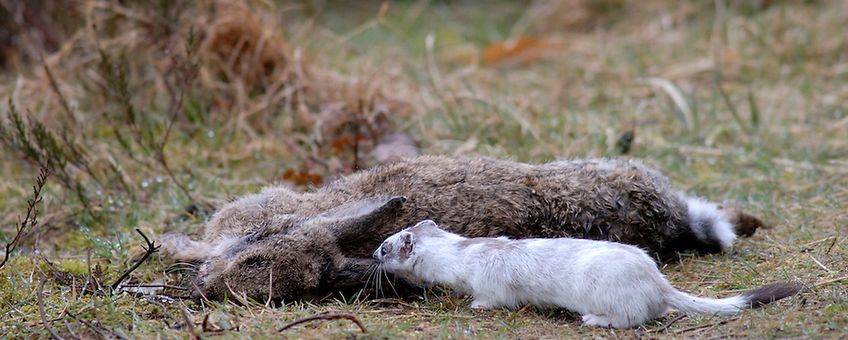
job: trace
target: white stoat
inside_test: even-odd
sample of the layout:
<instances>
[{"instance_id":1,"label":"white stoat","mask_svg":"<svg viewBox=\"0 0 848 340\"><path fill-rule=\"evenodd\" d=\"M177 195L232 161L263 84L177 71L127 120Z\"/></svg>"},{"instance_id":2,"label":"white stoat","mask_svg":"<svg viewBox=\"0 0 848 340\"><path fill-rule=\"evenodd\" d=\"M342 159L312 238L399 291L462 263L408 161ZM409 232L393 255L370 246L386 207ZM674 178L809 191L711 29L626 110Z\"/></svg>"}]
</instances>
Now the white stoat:
<instances>
[{"instance_id":1,"label":"white stoat","mask_svg":"<svg viewBox=\"0 0 848 340\"><path fill-rule=\"evenodd\" d=\"M373 254L385 270L413 280L445 285L473 296L472 308L516 307L527 304L543 307L561 307L580 313L585 325L622 328L633 327L663 315L671 308L690 314L708 314L733 315L743 309L756 307L784 297L796 294L801 288L797 285L783 282L764 286L733 297L718 299L696 297L680 291L671 286L645 251L633 246L612 242L565 238L543 239L467 238L443 230L432 221L424 220L387 238Z\"/></svg>"}]
</instances>

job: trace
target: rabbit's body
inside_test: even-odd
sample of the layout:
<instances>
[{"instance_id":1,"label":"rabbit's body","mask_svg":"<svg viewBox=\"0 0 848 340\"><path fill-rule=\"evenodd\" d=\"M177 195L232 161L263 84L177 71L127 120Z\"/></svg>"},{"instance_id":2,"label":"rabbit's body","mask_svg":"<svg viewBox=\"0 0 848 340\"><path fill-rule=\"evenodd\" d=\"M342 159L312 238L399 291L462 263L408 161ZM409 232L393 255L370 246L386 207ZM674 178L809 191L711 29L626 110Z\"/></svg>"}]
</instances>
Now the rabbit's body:
<instances>
[{"instance_id":1,"label":"rabbit's body","mask_svg":"<svg viewBox=\"0 0 848 340\"><path fill-rule=\"evenodd\" d=\"M225 206L207 224L203 241L191 241L183 237L172 237L166 245L174 259L202 261L198 285L204 293L217 297L233 288L257 297L267 297L270 281L272 297L290 299L362 284L362 280L371 263L370 254L386 237L421 220L432 219L449 231L469 237L508 236L512 238L549 237L573 237L613 241L636 245L663 258L680 251L718 252L731 246L737 233L747 235L763 224L755 218L740 212L721 210L713 204L673 191L663 175L637 161L617 160L562 161L539 165L483 158L454 158L438 156L423 156L357 173L337 180L313 192L298 193L281 186L267 188L257 194L248 195Z\"/></svg>"}]
</instances>

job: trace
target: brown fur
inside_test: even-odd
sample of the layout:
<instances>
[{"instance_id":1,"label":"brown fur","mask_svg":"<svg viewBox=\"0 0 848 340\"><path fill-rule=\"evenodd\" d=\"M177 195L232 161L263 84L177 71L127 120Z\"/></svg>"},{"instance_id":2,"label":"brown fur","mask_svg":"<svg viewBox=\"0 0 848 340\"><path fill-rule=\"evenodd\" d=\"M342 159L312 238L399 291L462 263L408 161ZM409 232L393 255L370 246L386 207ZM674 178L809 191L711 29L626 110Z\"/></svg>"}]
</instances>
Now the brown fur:
<instances>
[{"instance_id":1,"label":"brown fur","mask_svg":"<svg viewBox=\"0 0 848 340\"><path fill-rule=\"evenodd\" d=\"M760 228L767 229L769 226L756 217L738 210L730 210L730 218L731 222L735 227L735 231L737 235L748 237L754 234L756 230Z\"/></svg>"},{"instance_id":2,"label":"brown fur","mask_svg":"<svg viewBox=\"0 0 848 340\"><path fill-rule=\"evenodd\" d=\"M689 244L692 234L688 226L686 205L661 174L637 161L615 160L570 161L536 165L484 158L453 158L437 156L423 156L361 172L335 181L313 192L297 193L281 186L267 188L257 194L248 195L224 207L207 223L204 240L199 243L207 254L202 258L175 258L173 259L203 261L197 281L202 292L211 298L222 298L230 288L264 300L270 290L273 298L292 299L318 295L347 288L362 288L365 274L372 263L371 252L388 236L423 219L432 219L447 230L470 237L505 236L516 238L539 237L574 237L615 241L637 245L653 253L670 256L675 250L702 249ZM184 249L183 254L198 254Z\"/></svg>"}]
</instances>

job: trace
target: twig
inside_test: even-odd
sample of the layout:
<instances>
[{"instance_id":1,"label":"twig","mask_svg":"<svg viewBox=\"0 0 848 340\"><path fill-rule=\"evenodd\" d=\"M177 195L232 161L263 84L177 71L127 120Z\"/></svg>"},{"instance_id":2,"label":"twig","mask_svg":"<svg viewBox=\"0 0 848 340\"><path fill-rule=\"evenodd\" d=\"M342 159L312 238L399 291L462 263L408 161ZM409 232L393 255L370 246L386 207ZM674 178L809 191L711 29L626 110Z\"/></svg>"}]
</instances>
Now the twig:
<instances>
[{"instance_id":1,"label":"twig","mask_svg":"<svg viewBox=\"0 0 848 340\"><path fill-rule=\"evenodd\" d=\"M86 320L85 320L74 314L70 312L65 313L76 321L86 326L95 332L103 338L105 339L109 338L109 334L106 331L106 330L101 327L95 325Z\"/></svg>"},{"instance_id":2,"label":"twig","mask_svg":"<svg viewBox=\"0 0 848 340\"><path fill-rule=\"evenodd\" d=\"M63 323L70 336L75 339L80 339L72 329L66 318L65 318L63 314L62 321Z\"/></svg>"},{"instance_id":3,"label":"twig","mask_svg":"<svg viewBox=\"0 0 848 340\"><path fill-rule=\"evenodd\" d=\"M37 224L38 211L36 207L42 200L41 193L47 179L51 173L49 169L45 167L41 167L40 172L36 179L36 183L33 187L33 194L31 198L27 200L27 207L25 217L17 224L16 233L12 239L5 247L4 259L0 263L1 269L8 261L12 252L18 247L27 234L28 236Z\"/></svg>"},{"instance_id":4,"label":"twig","mask_svg":"<svg viewBox=\"0 0 848 340\"><path fill-rule=\"evenodd\" d=\"M169 164L165 155L165 149L176 121L177 117L182 110L185 93L188 88L197 76L197 64L194 58L193 52L196 48L194 31L192 27L189 33L188 43L186 46L186 52L187 56L185 60L175 57L172 58L173 68L167 73L176 72L175 88L167 80L167 75L163 78L170 97L169 119L167 123L166 130L161 142L155 145L156 158L165 171L168 176L187 197L191 202L196 202L187 187L176 177Z\"/></svg>"},{"instance_id":5,"label":"twig","mask_svg":"<svg viewBox=\"0 0 848 340\"><path fill-rule=\"evenodd\" d=\"M46 282L47 278L44 273L40 273L40 280L37 293L38 310L41 318L42 324L50 333L53 338L59 340L65 339L57 333L49 324L46 319L46 315L44 307L43 298L43 289Z\"/></svg>"},{"instance_id":6,"label":"twig","mask_svg":"<svg viewBox=\"0 0 848 340\"><path fill-rule=\"evenodd\" d=\"M136 288L161 288L179 290L183 291L187 291L190 289L183 287L178 286L163 284L125 284L120 286L123 286L121 287Z\"/></svg>"},{"instance_id":7,"label":"twig","mask_svg":"<svg viewBox=\"0 0 848 340\"><path fill-rule=\"evenodd\" d=\"M94 284L92 284L92 294L95 290L99 290L103 287L99 287L99 283L96 282L96 278L92 275L91 264L91 251L90 247L87 251L87 274L86 281L80 291L79 295L77 296L77 300L83 296L89 284L94 280Z\"/></svg>"},{"instance_id":8,"label":"twig","mask_svg":"<svg viewBox=\"0 0 848 340\"><path fill-rule=\"evenodd\" d=\"M718 322L702 325L694 326L682 329L674 332L674 334L680 334L691 331L705 328L712 327L725 324L730 322L735 321L740 319L740 317L735 317L728 319L722 320Z\"/></svg>"},{"instance_id":9,"label":"twig","mask_svg":"<svg viewBox=\"0 0 848 340\"><path fill-rule=\"evenodd\" d=\"M687 316L686 314L682 314L678 316L671 320L660 328L656 330L652 330L648 332L652 332L659 333L664 332L669 329L672 325L681 320Z\"/></svg>"},{"instance_id":10,"label":"twig","mask_svg":"<svg viewBox=\"0 0 848 340\"><path fill-rule=\"evenodd\" d=\"M46 320L48 324L52 324L55 322L63 320L64 316L64 312L60 313L58 317L52 319ZM35 327L39 325L42 325L42 321L38 319L38 321L28 324L27 323L27 327Z\"/></svg>"},{"instance_id":11,"label":"twig","mask_svg":"<svg viewBox=\"0 0 848 340\"><path fill-rule=\"evenodd\" d=\"M808 254L809 257L820 267L826 271L830 273L833 273L833 271L828 268L811 254Z\"/></svg>"},{"instance_id":12,"label":"twig","mask_svg":"<svg viewBox=\"0 0 848 340\"><path fill-rule=\"evenodd\" d=\"M207 332L217 332L222 330L214 330L209 327L209 315L211 315L207 313L206 315L205 313L201 326L201 328L204 333Z\"/></svg>"},{"instance_id":13,"label":"twig","mask_svg":"<svg viewBox=\"0 0 848 340\"><path fill-rule=\"evenodd\" d=\"M185 306L181 306L180 310L187 328L191 335L192 340L193 339L200 339L200 337L198 336L196 328Z\"/></svg>"},{"instance_id":14,"label":"twig","mask_svg":"<svg viewBox=\"0 0 848 340\"><path fill-rule=\"evenodd\" d=\"M42 56L42 65L48 78L51 89L57 96L59 100L60 105L65 112L68 117L72 120L74 124L78 123L78 122L72 111L64 94L60 91L58 83L52 73L46 62Z\"/></svg>"},{"instance_id":15,"label":"twig","mask_svg":"<svg viewBox=\"0 0 848 340\"><path fill-rule=\"evenodd\" d=\"M157 159L165 171L167 176L175 183L182 193L186 195L188 199L192 202L197 202L191 194L187 187L178 179L168 163L167 159L164 154L164 149L158 152Z\"/></svg>"},{"instance_id":16,"label":"twig","mask_svg":"<svg viewBox=\"0 0 848 340\"><path fill-rule=\"evenodd\" d=\"M315 315L297 320L294 321L284 326L277 331L282 332L299 324L317 320L328 321L341 319L345 319L349 320L353 322L358 326L362 333L368 333L367 329L363 325L360 320L353 315L347 314L334 314L330 315Z\"/></svg>"},{"instance_id":17,"label":"twig","mask_svg":"<svg viewBox=\"0 0 848 340\"><path fill-rule=\"evenodd\" d=\"M225 280L225 284L231 294L231 297L237 302L246 307L250 307L251 305L262 306L254 302L253 300L248 298L244 292L239 293L232 289L232 288L229 284L229 282ZM231 303L235 303L232 300Z\"/></svg>"},{"instance_id":18,"label":"twig","mask_svg":"<svg viewBox=\"0 0 848 340\"><path fill-rule=\"evenodd\" d=\"M833 237L833 239L825 253L826 255L830 253L834 246L836 245L837 241L837 237Z\"/></svg>"},{"instance_id":19,"label":"twig","mask_svg":"<svg viewBox=\"0 0 848 340\"><path fill-rule=\"evenodd\" d=\"M160 144L156 148L156 159L165 171L168 176L190 201L196 202L188 189L176 176L169 164L165 155L165 150L164 150L170 136L174 123L182 105L184 93L184 87L181 86L181 89L176 100L176 103L172 103L173 107L171 116L164 136Z\"/></svg>"},{"instance_id":20,"label":"twig","mask_svg":"<svg viewBox=\"0 0 848 340\"><path fill-rule=\"evenodd\" d=\"M309 155L298 146L295 142L291 140L285 136L281 135L277 136L279 141L286 145L296 156L308 165L315 164L320 165L328 171L332 172L331 167L329 163L314 155Z\"/></svg>"},{"instance_id":21,"label":"twig","mask_svg":"<svg viewBox=\"0 0 848 340\"><path fill-rule=\"evenodd\" d=\"M393 304L398 305L409 308L416 309L420 309L421 307L406 302L401 299L395 298L385 298L381 299L377 299L371 300L369 302L373 304Z\"/></svg>"},{"instance_id":22,"label":"twig","mask_svg":"<svg viewBox=\"0 0 848 340\"><path fill-rule=\"evenodd\" d=\"M131 268L126 271L110 286L113 293L126 278L154 253L158 252L160 246L156 246L154 242L149 240L147 236L143 232L138 229L135 229L136 231L144 240L146 242L145 253L141 259L134 264Z\"/></svg>"},{"instance_id":23,"label":"twig","mask_svg":"<svg viewBox=\"0 0 848 340\"><path fill-rule=\"evenodd\" d=\"M826 241L828 241L836 237L834 236L827 236L827 237L817 240L813 241L800 245L802 251L811 250L812 246L817 245Z\"/></svg>"},{"instance_id":24,"label":"twig","mask_svg":"<svg viewBox=\"0 0 848 340\"><path fill-rule=\"evenodd\" d=\"M813 288L817 288L831 283L848 280L848 276L841 276L843 277L839 277L832 279L831 279L816 283L811 287Z\"/></svg>"},{"instance_id":25,"label":"twig","mask_svg":"<svg viewBox=\"0 0 848 340\"><path fill-rule=\"evenodd\" d=\"M207 297L200 288L194 281L191 281L191 283L194 289L193 293L194 292L198 293L202 299L201 302L204 300L209 301L209 300Z\"/></svg>"}]
</instances>

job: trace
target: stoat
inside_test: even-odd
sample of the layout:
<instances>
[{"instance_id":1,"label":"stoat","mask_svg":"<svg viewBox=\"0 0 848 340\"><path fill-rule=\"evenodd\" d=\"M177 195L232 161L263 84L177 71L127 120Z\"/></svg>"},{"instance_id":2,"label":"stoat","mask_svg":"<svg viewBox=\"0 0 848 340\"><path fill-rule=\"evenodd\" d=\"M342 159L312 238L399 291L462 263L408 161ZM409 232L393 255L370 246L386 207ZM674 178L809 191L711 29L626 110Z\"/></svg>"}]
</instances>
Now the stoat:
<instances>
[{"instance_id":1,"label":"stoat","mask_svg":"<svg viewBox=\"0 0 848 340\"><path fill-rule=\"evenodd\" d=\"M445 285L473 296L472 308L518 307L527 304L542 307L558 307L580 313L584 325L621 328L633 327L662 316L673 308L688 314L706 314L733 315L746 308L753 308L798 293L800 286L789 283L777 283L761 287L736 296L719 299L697 297L677 290L666 280L651 257L638 247L613 242L566 238L533 239L485 238L468 238L443 230L434 221L426 220L388 237L373 254L385 270L417 281Z\"/></svg>"}]
</instances>

